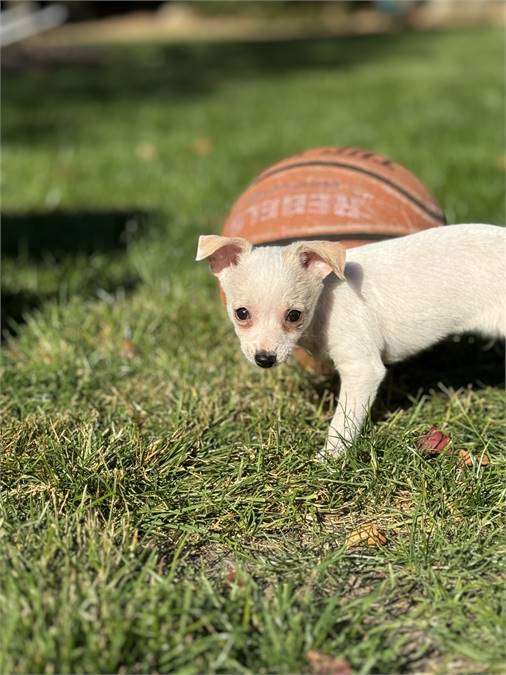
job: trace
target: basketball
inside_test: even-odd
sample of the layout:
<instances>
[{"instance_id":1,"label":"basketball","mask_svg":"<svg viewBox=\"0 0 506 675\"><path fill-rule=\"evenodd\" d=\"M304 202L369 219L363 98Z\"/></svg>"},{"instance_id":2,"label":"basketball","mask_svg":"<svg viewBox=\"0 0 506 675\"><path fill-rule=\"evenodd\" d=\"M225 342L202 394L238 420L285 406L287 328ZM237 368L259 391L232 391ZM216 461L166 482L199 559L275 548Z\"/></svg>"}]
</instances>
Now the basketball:
<instances>
[{"instance_id":1,"label":"basketball","mask_svg":"<svg viewBox=\"0 0 506 675\"><path fill-rule=\"evenodd\" d=\"M446 223L444 213L423 183L406 168L379 154L355 148L325 148L308 150L292 156L266 168L250 184L233 205L223 227L223 235L244 237L254 244L282 244L301 239L326 239L339 240L346 248L411 233Z\"/></svg>"}]
</instances>

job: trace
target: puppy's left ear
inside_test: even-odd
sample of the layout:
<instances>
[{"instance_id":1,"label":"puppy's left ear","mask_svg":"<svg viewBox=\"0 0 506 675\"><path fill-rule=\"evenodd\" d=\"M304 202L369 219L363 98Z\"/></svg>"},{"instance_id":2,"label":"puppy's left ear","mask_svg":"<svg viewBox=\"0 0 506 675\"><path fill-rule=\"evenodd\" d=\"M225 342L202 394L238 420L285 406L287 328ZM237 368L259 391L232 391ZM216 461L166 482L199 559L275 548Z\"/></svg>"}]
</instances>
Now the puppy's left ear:
<instances>
[{"instance_id":1,"label":"puppy's left ear","mask_svg":"<svg viewBox=\"0 0 506 675\"><path fill-rule=\"evenodd\" d=\"M227 267L238 264L240 257L251 250L252 246L250 242L245 239L238 237L228 237L213 235L204 235L199 237L196 261L200 261L208 257L211 270L218 277Z\"/></svg>"},{"instance_id":2,"label":"puppy's left ear","mask_svg":"<svg viewBox=\"0 0 506 675\"><path fill-rule=\"evenodd\" d=\"M337 242L325 241L310 241L302 243L298 246L297 251L300 263L304 268L312 271L318 274L322 279L332 272L340 279L345 279L344 271L346 254L343 246Z\"/></svg>"}]
</instances>

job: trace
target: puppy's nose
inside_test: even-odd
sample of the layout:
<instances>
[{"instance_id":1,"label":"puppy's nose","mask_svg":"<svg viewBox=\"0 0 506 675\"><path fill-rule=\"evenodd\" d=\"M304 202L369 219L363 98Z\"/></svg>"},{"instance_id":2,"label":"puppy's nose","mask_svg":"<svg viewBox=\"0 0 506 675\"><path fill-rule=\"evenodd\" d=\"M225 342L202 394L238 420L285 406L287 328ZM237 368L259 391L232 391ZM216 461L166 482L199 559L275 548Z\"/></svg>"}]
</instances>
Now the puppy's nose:
<instances>
[{"instance_id":1,"label":"puppy's nose","mask_svg":"<svg viewBox=\"0 0 506 675\"><path fill-rule=\"evenodd\" d=\"M255 354L255 361L257 365L263 368L269 368L273 366L276 362L276 354L264 351L260 351Z\"/></svg>"}]
</instances>

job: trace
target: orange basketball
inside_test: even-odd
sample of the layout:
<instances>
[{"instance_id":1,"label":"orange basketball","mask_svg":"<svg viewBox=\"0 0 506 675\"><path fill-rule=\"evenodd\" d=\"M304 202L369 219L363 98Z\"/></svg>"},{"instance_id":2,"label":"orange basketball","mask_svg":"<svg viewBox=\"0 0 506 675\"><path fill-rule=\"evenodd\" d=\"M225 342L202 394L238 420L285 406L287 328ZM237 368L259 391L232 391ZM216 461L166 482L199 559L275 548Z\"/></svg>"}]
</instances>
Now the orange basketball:
<instances>
[{"instance_id":1,"label":"orange basketball","mask_svg":"<svg viewBox=\"0 0 506 675\"><path fill-rule=\"evenodd\" d=\"M423 183L406 168L381 155L369 151L346 147L340 148L327 147L309 150L280 161L261 172L239 197L233 206L223 227L223 235L244 237L254 244L283 243L298 239L338 239L347 247L407 234L446 223L444 213Z\"/></svg>"}]
</instances>

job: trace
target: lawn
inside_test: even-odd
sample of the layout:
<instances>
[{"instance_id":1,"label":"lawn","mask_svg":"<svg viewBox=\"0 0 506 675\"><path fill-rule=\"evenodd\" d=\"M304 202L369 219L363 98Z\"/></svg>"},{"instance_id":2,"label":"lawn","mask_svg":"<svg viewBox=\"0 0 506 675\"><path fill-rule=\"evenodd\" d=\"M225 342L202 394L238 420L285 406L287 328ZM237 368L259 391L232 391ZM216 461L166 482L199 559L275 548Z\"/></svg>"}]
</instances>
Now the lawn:
<instances>
[{"instance_id":1,"label":"lawn","mask_svg":"<svg viewBox=\"0 0 506 675\"><path fill-rule=\"evenodd\" d=\"M382 388L370 422L345 461L315 462L332 411L335 383L313 381L293 363L269 373L253 369L242 356L220 304L215 282L204 265L194 263L197 234L216 232L235 197L265 165L301 149L326 145L355 145L381 152L408 166L427 183L445 209L449 222L504 222L504 129L503 31L496 27L462 31L247 44L141 45L70 53L68 62L41 60L3 74L3 321L8 335L3 348L0 571L1 669L2 673L141 672L296 673L309 669L308 650L347 660L356 672L504 672L505 497L503 347L467 339L442 345L412 362L395 367ZM453 447L489 455L491 465L460 466L455 455L420 456L416 439L434 424L451 436ZM348 535L373 523L387 536L384 546L347 547Z\"/></svg>"}]
</instances>

